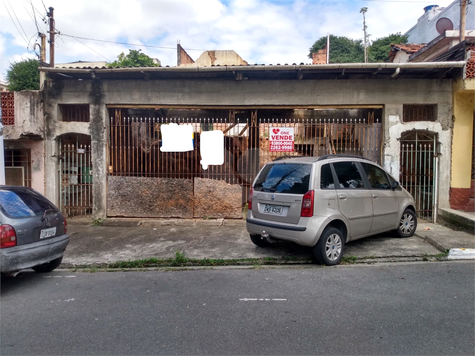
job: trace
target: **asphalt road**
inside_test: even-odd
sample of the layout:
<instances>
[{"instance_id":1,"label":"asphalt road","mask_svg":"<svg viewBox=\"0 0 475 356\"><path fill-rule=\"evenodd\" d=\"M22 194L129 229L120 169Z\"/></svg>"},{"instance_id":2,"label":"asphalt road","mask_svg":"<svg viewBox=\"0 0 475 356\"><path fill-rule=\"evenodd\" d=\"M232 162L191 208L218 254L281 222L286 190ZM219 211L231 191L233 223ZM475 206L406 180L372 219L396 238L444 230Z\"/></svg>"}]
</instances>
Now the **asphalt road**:
<instances>
[{"instance_id":1,"label":"asphalt road","mask_svg":"<svg viewBox=\"0 0 475 356\"><path fill-rule=\"evenodd\" d=\"M88 273L61 271L44 274L26 273L20 278L1 278L1 355L137 355L141 354L188 355L344 355L473 355L475 351L475 263L457 261L395 264L359 265L328 267L309 266L298 268L219 269L205 270Z\"/></svg>"}]
</instances>

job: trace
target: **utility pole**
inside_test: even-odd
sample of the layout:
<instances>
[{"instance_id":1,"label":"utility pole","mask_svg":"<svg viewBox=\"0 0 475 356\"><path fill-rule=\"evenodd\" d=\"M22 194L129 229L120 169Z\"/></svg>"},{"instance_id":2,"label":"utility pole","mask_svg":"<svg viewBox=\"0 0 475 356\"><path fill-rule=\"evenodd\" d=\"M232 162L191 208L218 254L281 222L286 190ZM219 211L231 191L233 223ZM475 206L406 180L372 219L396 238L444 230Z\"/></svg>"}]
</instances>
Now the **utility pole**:
<instances>
[{"instance_id":1,"label":"utility pole","mask_svg":"<svg viewBox=\"0 0 475 356\"><path fill-rule=\"evenodd\" d=\"M465 39L466 18L466 10L467 0L460 0L460 42L464 41Z\"/></svg>"},{"instance_id":2,"label":"utility pole","mask_svg":"<svg viewBox=\"0 0 475 356\"><path fill-rule=\"evenodd\" d=\"M47 15L49 17L49 21L50 47L50 67L54 67L54 52L55 34L54 7L49 7L49 11Z\"/></svg>"},{"instance_id":3,"label":"utility pole","mask_svg":"<svg viewBox=\"0 0 475 356\"><path fill-rule=\"evenodd\" d=\"M366 30L367 28L365 20L365 13L366 13L368 9L367 7L363 7L359 12L363 14L363 23L364 41L364 62L366 63L368 62L367 47L367 35Z\"/></svg>"},{"instance_id":4,"label":"utility pole","mask_svg":"<svg viewBox=\"0 0 475 356\"><path fill-rule=\"evenodd\" d=\"M40 66L43 66L46 61L46 35L42 33L39 33L39 34L41 38L40 59ZM40 69L40 88L43 88L44 83L46 79L46 73Z\"/></svg>"}]
</instances>

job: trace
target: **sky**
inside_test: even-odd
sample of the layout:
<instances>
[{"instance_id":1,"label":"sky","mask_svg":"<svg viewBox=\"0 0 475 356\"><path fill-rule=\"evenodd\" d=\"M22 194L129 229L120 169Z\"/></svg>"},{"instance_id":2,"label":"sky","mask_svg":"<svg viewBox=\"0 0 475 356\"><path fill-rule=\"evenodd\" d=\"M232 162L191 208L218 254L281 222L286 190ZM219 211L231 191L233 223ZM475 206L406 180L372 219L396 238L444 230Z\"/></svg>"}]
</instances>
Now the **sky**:
<instances>
[{"instance_id":1,"label":"sky","mask_svg":"<svg viewBox=\"0 0 475 356\"><path fill-rule=\"evenodd\" d=\"M347 37L357 40L363 40L363 16L359 11L364 7L368 8L365 17L370 41L398 32L403 34L416 24L425 6L436 4L442 7L448 6L453 0L424 1L416 0L211 0L1 0L0 9L0 81L6 81L6 73L11 64L29 58L38 58L40 41L39 32L45 33L49 39L46 13L50 7L54 8L55 28L57 32L55 47L55 64L79 61L114 61L120 53L129 53L129 49L138 50L161 61L162 66L175 66L177 59L176 47L178 42L195 61L205 50L234 50L250 64L275 64L310 63L309 50L315 41L328 34ZM49 63L49 48L47 44L46 54Z\"/></svg>"}]
</instances>

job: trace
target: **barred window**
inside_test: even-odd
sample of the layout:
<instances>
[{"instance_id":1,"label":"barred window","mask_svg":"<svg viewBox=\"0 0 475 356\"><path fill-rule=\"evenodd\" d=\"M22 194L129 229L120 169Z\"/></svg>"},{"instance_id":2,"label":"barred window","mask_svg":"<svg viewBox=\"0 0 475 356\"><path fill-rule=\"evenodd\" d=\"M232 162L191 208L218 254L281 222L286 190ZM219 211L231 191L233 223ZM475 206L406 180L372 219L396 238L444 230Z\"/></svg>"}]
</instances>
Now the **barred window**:
<instances>
[{"instance_id":1,"label":"barred window","mask_svg":"<svg viewBox=\"0 0 475 356\"><path fill-rule=\"evenodd\" d=\"M437 115L437 104L403 104L403 122L433 121L432 122L436 121Z\"/></svg>"},{"instance_id":2,"label":"barred window","mask_svg":"<svg viewBox=\"0 0 475 356\"><path fill-rule=\"evenodd\" d=\"M59 107L62 121L69 122L90 122L89 105L87 104L60 104Z\"/></svg>"}]
</instances>

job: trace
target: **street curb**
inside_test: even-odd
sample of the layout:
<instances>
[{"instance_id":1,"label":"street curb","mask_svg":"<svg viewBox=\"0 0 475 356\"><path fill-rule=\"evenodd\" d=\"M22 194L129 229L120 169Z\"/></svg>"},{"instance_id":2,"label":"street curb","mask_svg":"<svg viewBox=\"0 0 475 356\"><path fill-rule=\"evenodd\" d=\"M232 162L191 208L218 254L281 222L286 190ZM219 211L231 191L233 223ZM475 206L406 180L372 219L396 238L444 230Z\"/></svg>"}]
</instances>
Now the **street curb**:
<instances>
[{"instance_id":1,"label":"street curb","mask_svg":"<svg viewBox=\"0 0 475 356\"><path fill-rule=\"evenodd\" d=\"M83 225L88 226L111 227L151 227L174 226L184 227L215 226L233 226L245 228L245 219L227 219L223 218L215 219L154 219L132 218L108 218L95 224L89 219L74 219L68 220L68 225Z\"/></svg>"},{"instance_id":2,"label":"street curb","mask_svg":"<svg viewBox=\"0 0 475 356\"><path fill-rule=\"evenodd\" d=\"M461 259L474 259L475 261L475 249L463 248L454 248L449 250L449 253L447 258L450 260Z\"/></svg>"},{"instance_id":3,"label":"street curb","mask_svg":"<svg viewBox=\"0 0 475 356\"><path fill-rule=\"evenodd\" d=\"M442 252L445 252L449 249L447 248L437 241L430 236L428 235L422 235L416 232L415 235L416 236L420 238L424 241L430 244L435 247Z\"/></svg>"}]
</instances>

